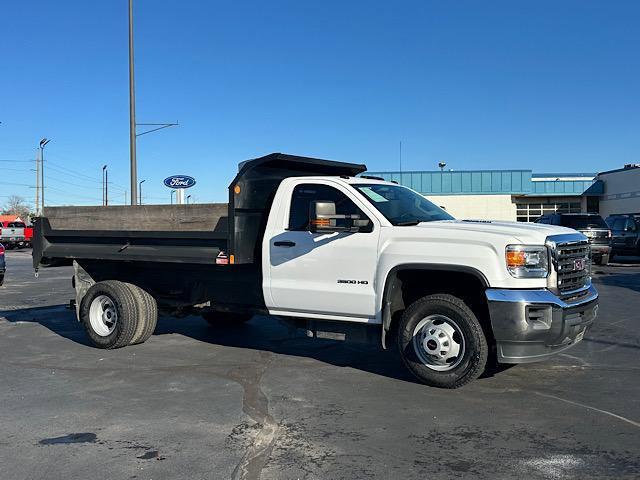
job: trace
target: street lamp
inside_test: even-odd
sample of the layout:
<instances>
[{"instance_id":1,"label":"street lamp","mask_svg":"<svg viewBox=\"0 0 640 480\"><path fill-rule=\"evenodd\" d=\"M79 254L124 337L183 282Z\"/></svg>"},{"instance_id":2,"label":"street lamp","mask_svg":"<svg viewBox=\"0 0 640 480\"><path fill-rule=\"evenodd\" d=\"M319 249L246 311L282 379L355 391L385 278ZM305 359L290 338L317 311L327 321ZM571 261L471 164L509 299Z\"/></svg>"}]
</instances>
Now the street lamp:
<instances>
[{"instance_id":1,"label":"street lamp","mask_svg":"<svg viewBox=\"0 0 640 480\"><path fill-rule=\"evenodd\" d=\"M139 205L142 205L142 185L146 180L147 179L140 181L138 187L139 185Z\"/></svg>"},{"instance_id":2,"label":"street lamp","mask_svg":"<svg viewBox=\"0 0 640 480\"><path fill-rule=\"evenodd\" d=\"M107 164L102 167L103 190L103 204L104 206L108 206L108 175Z\"/></svg>"},{"instance_id":3,"label":"street lamp","mask_svg":"<svg viewBox=\"0 0 640 480\"><path fill-rule=\"evenodd\" d=\"M176 194L176 190L174 189L175 190L171 190L170 194L171 200L171 205L173 205L173 196L175 192Z\"/></svg>"},{"instance_id":4,"label":"street lamp","mask_svg":"<svg viewBox=\"0 0 640 480\"><path fill-rule=\"evenodd\" d=\"M439 162L438 165L440 168L442 172L446 166L446 162Z\"/></svg>"},{"instance_id":5,"label":"street lamp","mask_svg":"<svg viewBox=\"0 0 640 480\"><path fill-rule=\"evenodd\" d=\"M42 213L44 213L45 198L44 195L44 148L50 141L50 139L42 138L39 144L41 168L40 167L41 181L41 205Z\"/></svg>"},{"instance_id":6,"label":"street lamp","mask_svg":"<svg viewBox=\"0 0 640 480\"><path fill-rule=\"evenodd\" d=\"M189 204L189 200L191 197L191 195L188 195L186 199L187 206Z\"/></svg>"}]
</instances>

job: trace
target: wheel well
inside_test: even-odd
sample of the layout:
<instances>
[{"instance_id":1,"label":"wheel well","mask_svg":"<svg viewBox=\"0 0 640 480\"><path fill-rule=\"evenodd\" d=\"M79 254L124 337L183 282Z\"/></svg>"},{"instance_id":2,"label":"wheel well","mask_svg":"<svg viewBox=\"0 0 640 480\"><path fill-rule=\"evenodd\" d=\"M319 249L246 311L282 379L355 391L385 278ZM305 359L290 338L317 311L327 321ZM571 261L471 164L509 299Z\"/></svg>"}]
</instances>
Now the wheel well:
<instances>
[{"instance_id":1,"label":"wheel well","mask_svg":"<svg viewBox=\"0 0 640 480\"><path fill-rule=\"evenodd\" d=\"M395 335L395 329L404 310L415 301L427 295L439 293L447 293L462 299L474 313L482 326L488 341L493 341L487 300L484 292L488 286L486 280L482 274L472 269L466 270L449 270L438 268L407 268L393 271L388 276L384 291L383 306L383 319L384 335Z\"/></svg>"}]
</instances>

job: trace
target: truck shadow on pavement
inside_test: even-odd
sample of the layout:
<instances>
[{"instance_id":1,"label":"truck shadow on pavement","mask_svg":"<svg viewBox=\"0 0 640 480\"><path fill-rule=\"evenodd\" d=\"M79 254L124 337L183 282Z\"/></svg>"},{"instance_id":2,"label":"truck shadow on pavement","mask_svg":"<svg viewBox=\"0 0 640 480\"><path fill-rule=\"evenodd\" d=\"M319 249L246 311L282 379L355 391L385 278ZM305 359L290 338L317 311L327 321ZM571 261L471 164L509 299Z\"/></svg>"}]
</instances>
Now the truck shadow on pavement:
<instances>
[{"instance_id":1,"label":"truck shadow on pavement","mask_svg":"<svg viewBox=\"0 0 640 480\"><path fill-rule=\"evenodd\" d=\"M371 345L348 343L333 340L309 339L300 330L292 331L275 317L257 316L245 324L212 326L199 317L192 316L179 319L168 317L161 317L152 338L145 344L126 348L149 348L155 337L176 334L201 342L219 346L263 351L285 355L310 358L336 366L353 368L404 381L418 383L404 368L398 355L391 349L385 352L382 348ZM81 345L94 348L80 323L75 319L75 313L64 305L27 308L12 310L0 310L0 317L12 323L34 323L42 325L55 334Z\"/></svg>"},{"instance_id":2,"label":"truck shadow on pavement","mask_svg":"<svg viewBox=\"0 0 640 480\"><path fill-rule=\"evenodd\" d=\"M180 319L161 317L154 333L154 337L176 334L201 342L219 346L267 352L281 355L312 359L335 366L352 368L392 379L414 383L419 383L403 366L399 355L394 347L383 350L381 346L323 339L313 339L306 337L303 330L291 328L275 317L255 315L248 323L234 325L222 324L218 327L209 324L199 317L192 316ZM56 305L10 310L0 310L0 317L12 323L34 323L42 325L52 332L75 343L92 348L99 352L91 343L82 326L76 321L75 313L65 305ZM492 366L482 375L481 379L493 376L506 369ZM144 345L140 345L124 348L152 348L153 337Z\"/></svg>"},{"instance_id":3,"label":"truck shadow on pavement","mask_svg":"<svg viewBox=\"0 0 640 480\"><path fill-rule=\"evenodd\" d=\"M69 309L67 305L56 305L52 306L34 307L20 309L4 310L0 310L0 318L3 318L12 323L38 323L60 336L86 346L91 346L89 339L82 327L76 320L74 312Z\"/></svg>"}]
</instances>

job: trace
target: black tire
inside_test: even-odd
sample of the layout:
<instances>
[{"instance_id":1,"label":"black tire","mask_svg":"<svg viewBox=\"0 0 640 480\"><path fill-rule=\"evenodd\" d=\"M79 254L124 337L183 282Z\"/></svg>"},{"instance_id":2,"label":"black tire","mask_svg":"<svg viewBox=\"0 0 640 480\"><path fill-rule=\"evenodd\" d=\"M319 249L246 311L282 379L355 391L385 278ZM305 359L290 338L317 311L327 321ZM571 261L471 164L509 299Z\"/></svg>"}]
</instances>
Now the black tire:
<instances>
[{"instance_id":1,"label":"black tire","mask_svg":"<svg viewBox=\"0 0 640 480\"><path fill-rule=\"evenodd\" d=\"M0 274L0 286L2 286L4 281L4 274Z\"/></svg>"},{"instance_id":2,"label":"black tire","mask_svg":"<svg viewBox=\"0 0 640 480\"><path fill-rule=\"evenodd\" d=\"M431 386L443 388L458 388L478 378L484 372L487 362L489 349L485 335L481 326L473 312L461 299L449 294L435 294L420 298L408 307L401 317L397 337L397 342L401 357L408 370L421 382ZM421 322L431 315L440 315L452 320L459 329L452 338L458 338L456 343L464 345L464 349L460 349L463 353L452 361L453 367L445 366L448 370L438 371L420 359L419 354L414 346L414 333ZM423 350L423 355L428 357L427 352ZM464 342L459 340L461 335ZM436 318L435 322L442 321Z\"/></svg>"},{"instance_id":3,"label":"black tire","mask_svg":"<svg viewBox=\"0 0 640 480\"><path fill-rule=\"evenodd\" d=\"M139 309L138 302L131 288L126 284L119 281L110 280L97 283L91 286L82 300L80 308L80 319L92 343L99 348L112 349L124 347L130 343L136 331L138 324L138 313ZM100 296L106 297L112 304L117 315L117 319L110 333L102 335L92 327L90 316L91 304Z\"/></svg>"},{"instance_id":4,"label":"black tire","mask_svg":"<svg viewBox=\"0 0 640 480\"><path fill-rule=\"evenodd\" d=\"M202 313L202 317L212 326L227 326L238 325L246 322L250 320L253 316L253 314L245 313L239 313L223 312L211 311Z\"/></svg>"},{"instance_id":5,"label":"black tire","mask_svg":"<svg viewBox=\"0 0 640 480\"><path fill-rule=\"evenodd\" d=\"M130 344L132 345L146 342L151 336L156 328L158 315L157 302L150 294L140 287L136 285L127 283L126 285L132 292L136 298L138 308L137 325L136 330Z\"/></svg>"}]
</instances>

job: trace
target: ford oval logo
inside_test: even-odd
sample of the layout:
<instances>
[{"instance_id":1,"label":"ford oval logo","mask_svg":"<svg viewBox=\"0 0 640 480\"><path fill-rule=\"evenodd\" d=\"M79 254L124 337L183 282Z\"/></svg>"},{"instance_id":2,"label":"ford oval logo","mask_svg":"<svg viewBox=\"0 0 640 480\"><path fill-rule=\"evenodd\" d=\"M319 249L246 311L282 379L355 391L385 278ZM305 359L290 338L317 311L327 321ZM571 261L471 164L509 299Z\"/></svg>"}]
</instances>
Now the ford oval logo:
<instances>
[{"instance_id":1,"label":"ford oval logo","mask_svg":"<svg viewBox=\"0 0 640 480\"><path fill-rule=\"evenodd\" d=\"M183 175L176 175L166 178L164 181L165 186L175 189L184 189L192 187L196 184L196 180L192 177Z\"/></svg>"}]
</instances>

